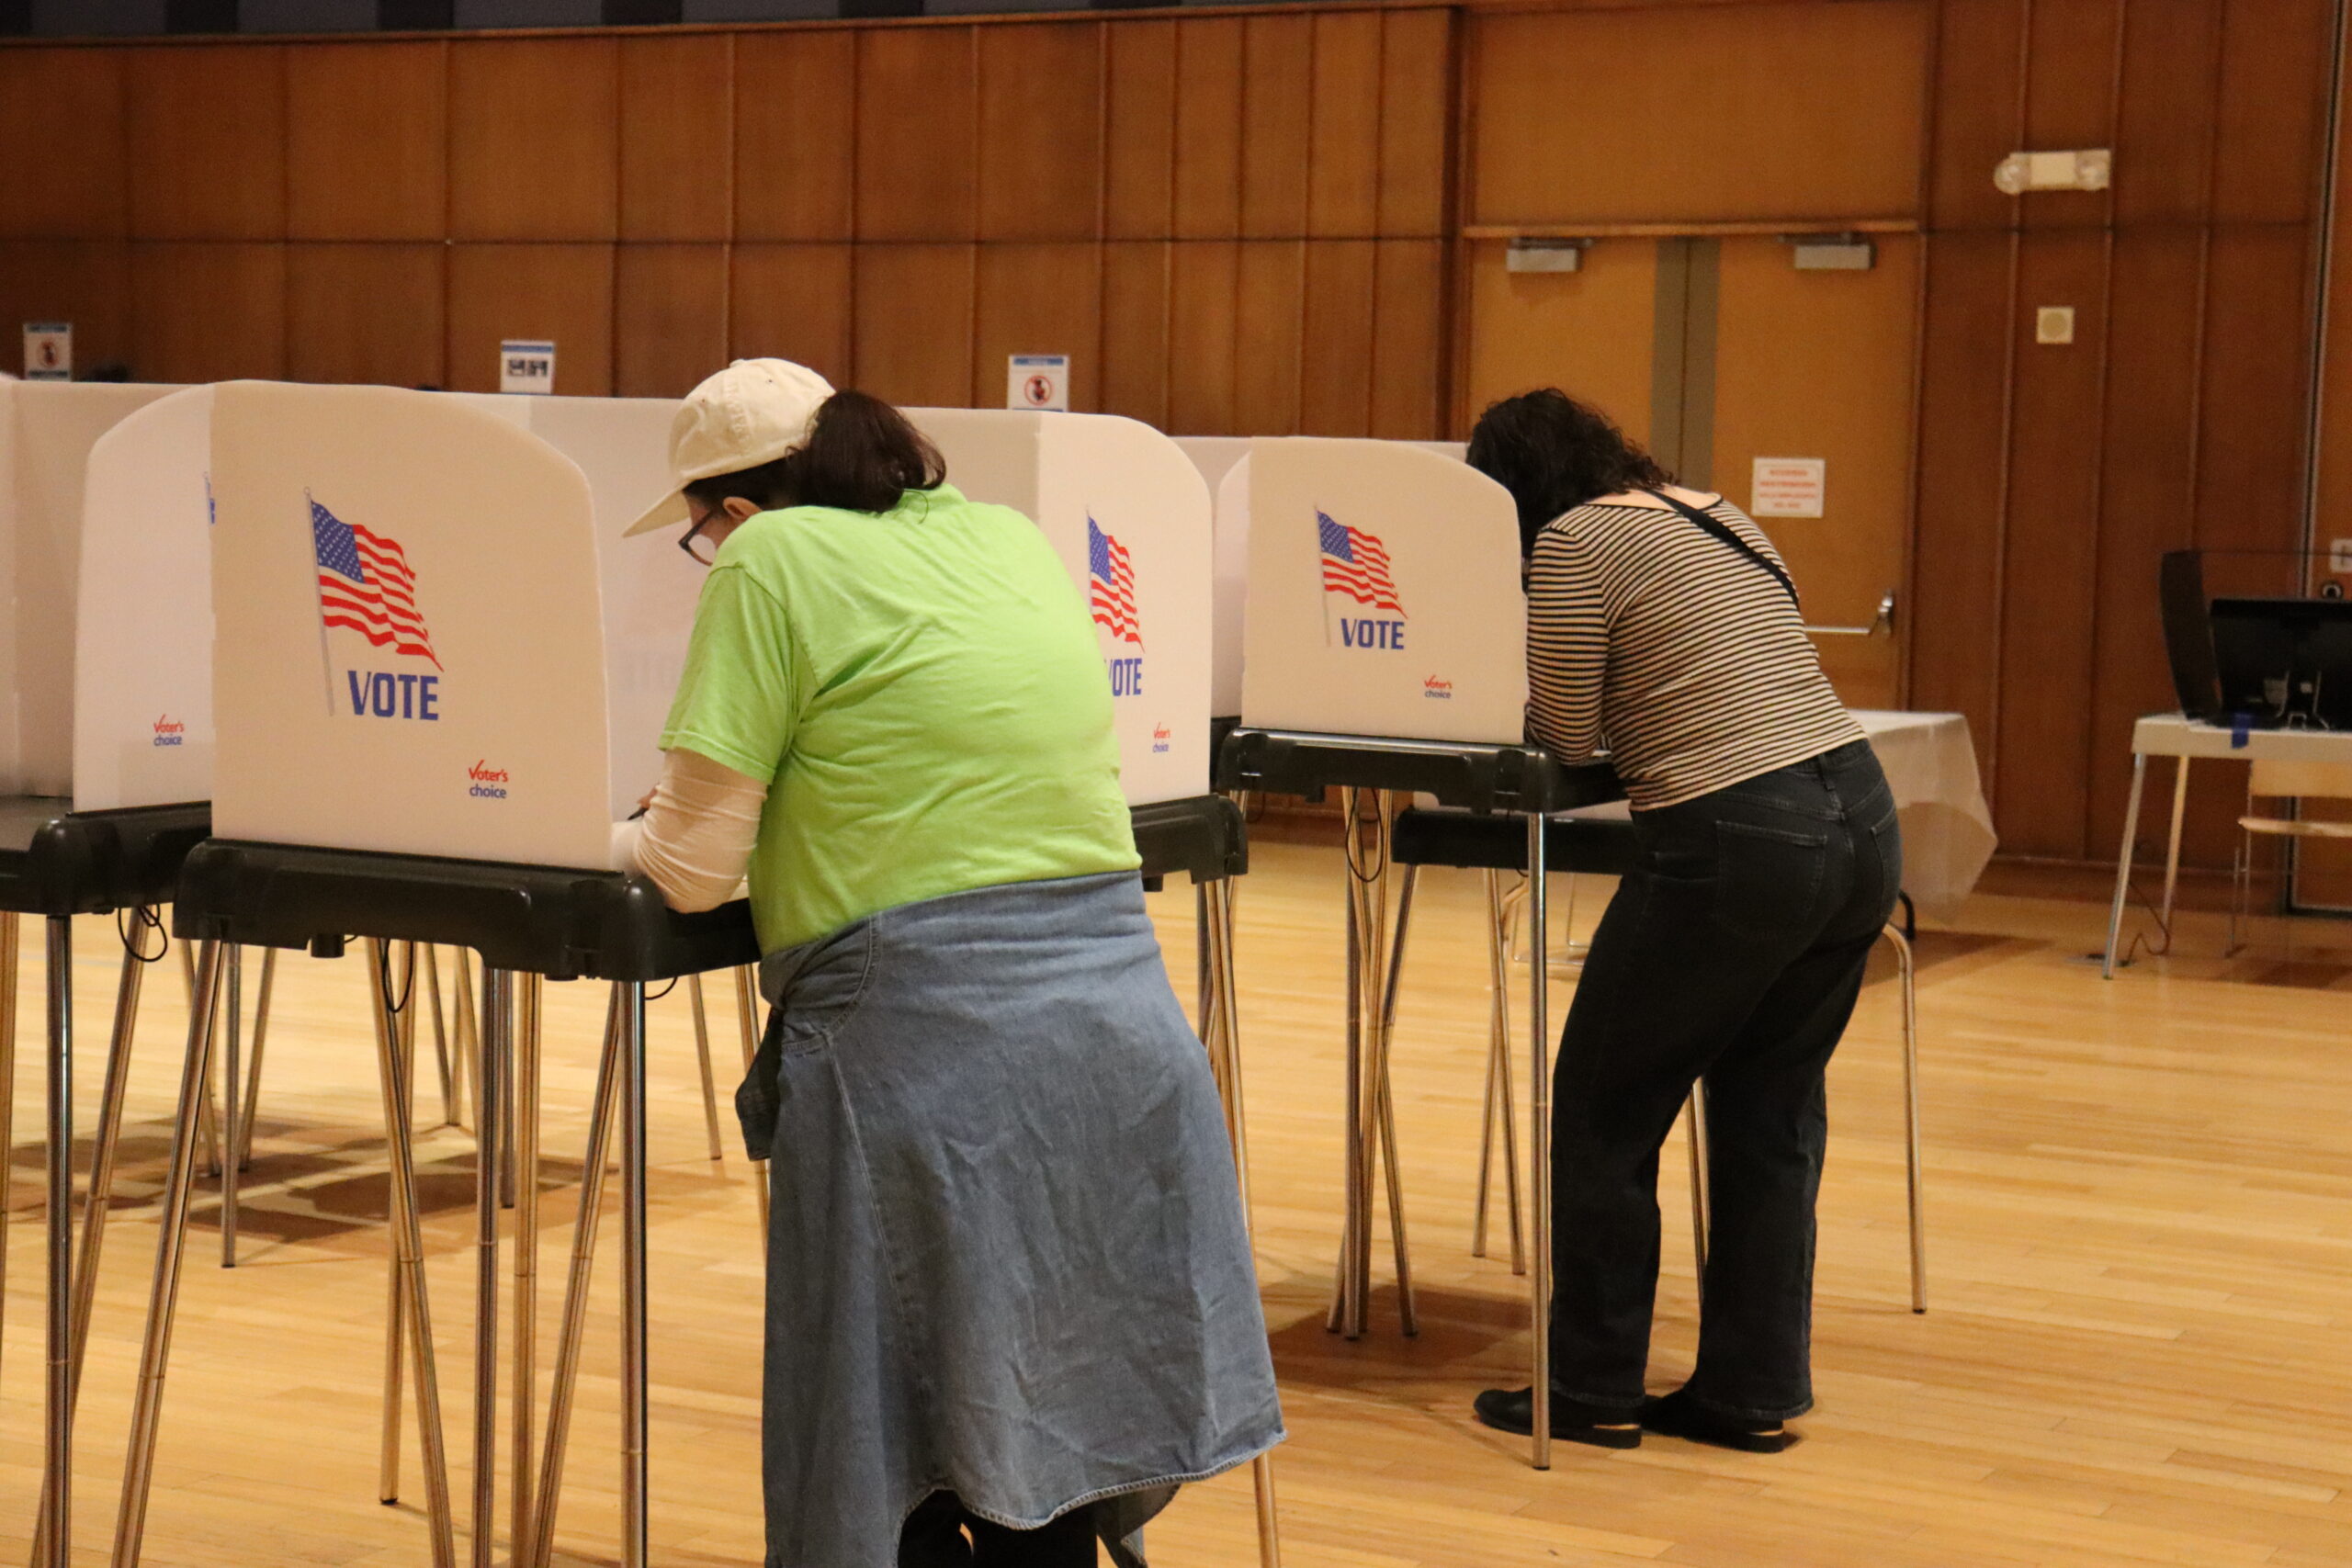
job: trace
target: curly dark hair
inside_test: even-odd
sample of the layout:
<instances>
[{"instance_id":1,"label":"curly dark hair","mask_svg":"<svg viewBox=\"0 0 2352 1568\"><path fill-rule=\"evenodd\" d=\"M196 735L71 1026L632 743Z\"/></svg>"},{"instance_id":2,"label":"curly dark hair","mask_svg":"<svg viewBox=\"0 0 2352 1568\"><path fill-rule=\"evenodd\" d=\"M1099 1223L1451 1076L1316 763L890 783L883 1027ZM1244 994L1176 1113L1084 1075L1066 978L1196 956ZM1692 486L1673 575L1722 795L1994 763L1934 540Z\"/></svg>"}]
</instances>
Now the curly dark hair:
<instances>
[{"instance_id":1,"label":"curly dark hair","mask_svg":"<svg viewBox=\"0 0 2352 1568\"><path fill-rule=\"evenodd\" d=\"M739 495L767 511L805 504L877 513L895 509L906 490L929 490L945 481L946 467L939 451L897 408L867 393L846 389L835 392L820 408L806 446L786 457L741 471L698 479L684 486L684 493L710 507Z\"/></svg>"},{"instance_id":2,"label":"curly dark hair","mask_svg":"<svg viewBox=\"0 0 2352 1568\"><path fill-rule=\"evenodd\" d=\"M1572 398L1557 388L1544 388L1497 401L1482 413L1468 442L1467 463L1499 482L1511 494L1518 512L1523 555L1532 551L1535 537L1547 524L1571 509L1604 495L1670 484L1674 477L1599 409Z\"/></svg>"}]
</instances>

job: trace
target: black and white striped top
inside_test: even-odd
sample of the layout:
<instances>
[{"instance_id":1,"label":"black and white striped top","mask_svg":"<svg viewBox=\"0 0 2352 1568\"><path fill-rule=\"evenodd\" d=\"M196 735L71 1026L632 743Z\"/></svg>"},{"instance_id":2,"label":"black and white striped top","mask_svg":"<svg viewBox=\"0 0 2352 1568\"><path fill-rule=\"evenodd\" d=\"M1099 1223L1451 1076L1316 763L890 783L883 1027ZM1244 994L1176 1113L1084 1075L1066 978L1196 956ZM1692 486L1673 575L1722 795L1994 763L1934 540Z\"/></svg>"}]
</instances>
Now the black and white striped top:
<instances>
[{"instance_id":1,"label":"black and white striped top","mask_svg":"<svg viewBox=\"0 0 2352 1568\"><path fill-rule=\"evenodd\" d=\"M1528 570L1530 728L1532 738L1563 761L1581 761L1606 746L1636 810L1676 805L1864 738L1824 675L1793 603L1779 581L1697 524L1645 497L1611 497L1573 509L1546 525L1536 539ZM1781 559L1760 527L1720 497L1706 509L1777 565Z\"/></svg>"}]
</instances>

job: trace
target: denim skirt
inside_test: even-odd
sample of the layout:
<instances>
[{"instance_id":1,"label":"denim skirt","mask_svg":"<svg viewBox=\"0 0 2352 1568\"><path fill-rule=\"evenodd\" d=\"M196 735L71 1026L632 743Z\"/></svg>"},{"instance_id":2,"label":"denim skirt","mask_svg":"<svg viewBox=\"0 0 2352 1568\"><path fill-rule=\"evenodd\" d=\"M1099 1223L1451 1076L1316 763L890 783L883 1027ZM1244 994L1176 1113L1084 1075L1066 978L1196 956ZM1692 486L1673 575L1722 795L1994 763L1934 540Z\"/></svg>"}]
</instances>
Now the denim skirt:
<instances>
[{"instance_id":1,"label":"denim skirt","mask_svg":"<svg viewBox=\"0 0 2352 1568\"><path fill-rule=\"evenodd\" d=\"M758 1059L736 1098L751 1151L771 1161L763 1461L769 1568L893 1568L903 1520L933 1491L952 1491L971 1513L1020 1529L1083 1507L1117 1563L1142 1563L1140 1528L1186 1483L1243 1464L1283 1436L1264 1323L1220 1106L1204 1050L1177 1004L1134 874L997 886L902 906L763 961L761 981L774 1010Z\"/></svg>"}]
</instances>

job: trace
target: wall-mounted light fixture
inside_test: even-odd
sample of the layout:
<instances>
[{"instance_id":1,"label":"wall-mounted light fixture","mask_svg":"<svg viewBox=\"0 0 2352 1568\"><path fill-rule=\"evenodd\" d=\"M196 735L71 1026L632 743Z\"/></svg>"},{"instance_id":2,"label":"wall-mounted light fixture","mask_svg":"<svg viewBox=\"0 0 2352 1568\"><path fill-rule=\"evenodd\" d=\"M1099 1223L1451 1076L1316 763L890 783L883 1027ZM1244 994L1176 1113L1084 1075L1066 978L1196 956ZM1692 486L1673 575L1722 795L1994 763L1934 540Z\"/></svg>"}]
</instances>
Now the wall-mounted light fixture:
<instances>
[{"instance_id":1,"label":"wall-mounted light fixture","mask_svg":"<svg viewBox=\"0 0 2352 1568\"><path fill-rule=\"evenodd\" d=\"M1873 268L1875 256L1874 246L1869 239L1851 233L1782 234L1781 241L1792 248L1792 266L1797 270L1838 270L1866 271Z\"/></svg>"},{"instance_id":2,"label":"wall-mounted light fixture","mask_svg":"<svg viewBox=\"0 0 2352 1568\"><path fill-rule=\"evenodd\" d=\"M1994 183L2003 193L2013 196L2032 192L2064 190L2104 190L2111 182L2112 154L2109 149L2014 152L2003 160L1994 171Z\"/></svg>"},{"instance_id":3,"label":"wall-mounted light fixture","mask_svg":"<svg viewBox=\"0 0 2352 1568\"><path fill-rule=\"evenodd\" d=\"M1544 238L1521 236L1509 240L1506 254L1506 270L1510 273L1572 273L1580 271L1582 253L1594 243L1589 238Z\"/></svg>"}]
</instances>

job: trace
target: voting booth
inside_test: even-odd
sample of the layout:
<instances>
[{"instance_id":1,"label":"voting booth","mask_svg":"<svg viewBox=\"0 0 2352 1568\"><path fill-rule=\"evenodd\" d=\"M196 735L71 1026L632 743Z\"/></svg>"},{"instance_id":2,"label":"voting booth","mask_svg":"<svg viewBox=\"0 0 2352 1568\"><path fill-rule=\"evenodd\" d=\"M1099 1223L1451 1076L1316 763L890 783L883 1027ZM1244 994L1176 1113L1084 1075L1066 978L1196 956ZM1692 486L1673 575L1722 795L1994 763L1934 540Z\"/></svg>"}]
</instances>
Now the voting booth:
<instances>
[{"instance_id":1,"label":"voting booth","mask_svg":"<svg viewBox=\"0 0 2352 1568\"><path fill-rule=\"evenodd\" d=\"M680 918L647 882L606 871L613 803L604 617L594 509L582 469L503 410L466 399L386 389L229 383L211 391L214 833L186 863L174 923L199 947L192 1015L118 1541L118 1562L136 1561L161 1410L162 1376L193 1180L193 1151L225 944L338 950L350 934L367 939L391 1147L397 1300L417 1386L435 1558L453 1562L454 1509L448 1493L404 1101L383 979L387 941L454 943L481 953L483 1040L475 1094L482 1143L478 1168L472 1561L487 1565L495 1531L500 1130L511 1082L518 1183L536 1183L536 980L586 976L615 981L589 1161L601 1171L606 1108L617 1101L623 1208L624 1562L644 1562L644 981L750 963L756 953L742 906ZM527 1422L514 1462L517 1557L532 1550ZM534 1316L528 1269L517 1269L517 1325Z\"/></svg>"},{"instance_id":2,"label":"voting booth","mask_svg":"<svg viewBox=\"0 0 2352 1568\"><path fill-rule=\"evenodd\" d=\"M76 623L85 482L93 450L122 420L175 390L165 386L15 381L0 383L0 794L73 798Z\"/></svg>"},{"instance_id":3,"label":"voting booth","mask_svg":"<svg viewBox=\"0 0 2352 1568\"><path fill-rule=\"evenodd\" d=\"M153 429L186 417L188 396L164 386L0 382L0 1128L13 1085L18 916L46 919L48 1224L44 1474L36 1562L62 1565L69 1551L72 1419L120 1111L123 1072L143 964L126 952L113 1023L89 1214L77 1261L72 1226L73 1066L71 916L153 906L169 898L183 857L205 833L204 785L170 756L150 769L103 766L79 754L81 739L105 733L153 752L179 751L186 736L167 708L136 728L113 712L80 712L76 667L82 658L172 660L204 671L209 633L141 604L173 586L125 557L125 539L103 526L95 543L85 536L85 496L103 520L119 523L123 445L109 435L130 419ZM159 464L142 546L174 561L204 549L201 465L188 467L181 451ZM119 602L92 614L92 583L114 582ZM5 1162L0 1162L0 1245L5 1245L7 1207Z\"/></svg>"},{"instance_id":4,"label":"voting booth","mask_svg":"<svg viewBox=\"0 0 2352 1568\"><path fill-rule=\"evenodd\" d=\"M1213 496L1212 713L1218 720L1235 720L1241 712L1243 617L1249 581L1250 454L1252 437L1174 437L1174 443L1201 474ZM1385 443L1397 448L1428 451L1459 462L1467 451L1464 443L1429 441Z\"/></svg>"},{"instance_id":5,"label":"voting booth","mask_svg":"<svg viewBox=\"0 0 2352 1568\"><path fill-rule=\"evenodd\" d=\"M1209 788L1211 513L1207 486L1177 445L1145 424L1117 416L977 410L910 410L909 414L945 457L950 482L971 500L1009 506L1035 520L1089 604L1113 696L1125 796L1132 807L1199 796Z\"/></svg>"},{"instance_id":6,"label":"voting booth","mask_svg":"<svg viewBox=\"0 0 2352 1568\"><path fill-rule=\"evenodd\" d=\"M1389 443L1290 438L1256 441L1246 471L1249 518L1241 716L1249 727L1475 742L1516 742L1525 730L1525 615L1515 511L1507 492L1486 476L1421 448Z\"/></svg>"},{"instance_id":7,"label":"voting booth","mask_svg":"<svg viewBox=\"0 0 2352 1568\"><path fill-rule=\"evenodd\" d=\"M1391 815L1398 794L1427 794L1443 805L1523 820L1535 958L1530 966L1528 1048L1533 1066L1526 1154L1536 1217L1529 1304L1534 1348L1534 1463L1548 1465L1548 1042L1544 946L1546 813L1616 793L1606 769L1562 769L1524 739L1525 619L1515 506L1501 486L1449 457L1402 443L1289 437L1258 440L1220 482L1220 506L1247 528L1239 728L1221 743L1218 785L1318 798L1336 787L1349 842L1346 1209L1339 1280L1328 1326L1354 1337L1364 1330L1370 1295L1376 1168L1385 1188L1404 1332L1417 1331L1388 1066L1401 948L1391 948ZM1393 911L1397 939L1408 922L1415 876L1408 867Z\"/></svg>"}]
</instances>

